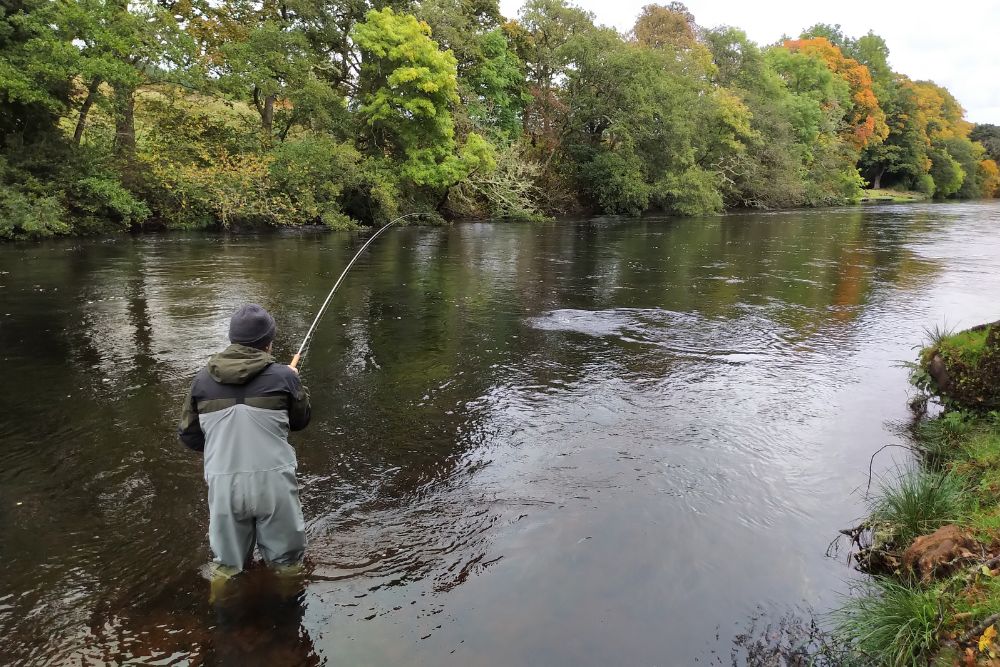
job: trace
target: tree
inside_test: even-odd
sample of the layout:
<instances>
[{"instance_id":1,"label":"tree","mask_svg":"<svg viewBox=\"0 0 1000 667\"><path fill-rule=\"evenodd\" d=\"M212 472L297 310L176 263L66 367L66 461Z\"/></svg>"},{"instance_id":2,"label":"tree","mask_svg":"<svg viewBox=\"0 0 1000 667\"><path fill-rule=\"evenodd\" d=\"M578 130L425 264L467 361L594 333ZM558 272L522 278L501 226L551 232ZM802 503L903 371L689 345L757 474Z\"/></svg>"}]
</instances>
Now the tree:
<instances>
[{"instance_id":1,"label":"tree","mask_svg":"<svg viewBox=\"0 0 1000 667\"><path fill-rule=\"evenodd\" d=\"M693 77L711 77L713 68L711 52L699 39L699 29L692 14L688 10L684 4L674 1L665 6L654 4L644 6L631 32L632 38L641 45L655 49L668 49L683 55L682 61L689 66L688 74Z\"/></svg>"},{"instance_id":2,"label":"tree","mask_svg":"<svg viewBox=\"0 0 1000 667\"><path fill-rule=\"evenodd\" d=\"M347 77L346 55L342 50L344 37L335 19L341 15L327 13L326 7L318 0L302 0L294 3L250 0L227 0L210 6L197 24L205 55L222 91L252 104L260 119L261 135L266 146L275 135L283 142L295 124L307 123L318 128L337 128L346 109L343 85Z\"/></svg>"},{"instance_id":3,"label":"tree","mask_svg":"<svg viewBox=\"0 0 1000 667\"><path fill-rule=\"evenodd\" d=\"M905 83L913 93L916 108L914 114L917 123L923 130L929 140L953 137L967 137L972 129L972 124L964 120L964 110L947 89L930 81L918 81L912 82L906 79Z\"/></svg>"},{"instance_id":4,"label":"tree","mask_svg":"<svg viewBox=\"0 0 1000 667\"><path fill-rule=\"evenodd\" d=\"M951 137L937 140L941 146L961 167L964 176L960 188L954 193L957 197L966 199L977 198L984 196L984 175L980 165L985 156L985 151L981 145L965 137Z\"/></svg>"},{"instance_id":5,"label":"tree","mask_svg":"<svg viewBox=\"0 0 1000 667\"><path fill-rule=\"evenodd\" d=\"M984 148L991 159L995 161L1000 160L1000 126L989 124L978 124L970 131L969 138L980 143Z\"/></svg>"},{"instance_id":6,"label":"tree","mask_svg":"<svg viewBox=\"0 0 1000 667\"><path fill-rule=\"evenodd\" d=\"M921 184L925 182L931 165L928 153L930 142L925 129L919 123L915 91L905 78L896 76L890 87L891 95L885 104L889 134L884 143L867 147L863 152L859 164L874 189L882 187L884 178L888 178L890 183L907 188L921 189Z\"/></svg>"},{"instance_id":7,"label":"tree","mask_svg":"<svg viewBox=\"0 0 1000 667\"><path fill-rule=\"evenodd\" d=\"M642 45L652 48L670 47L675 48L692 48L697 42L695 18L681 2L671 2L668 6L653 4L644 6L636 20L632 33L634 39Z\"/></svg>"},{"instance_id":8,"label":"tree","mask_svg":"<svg viewBox=\"0 0 1000 667\"><path fill-rule=\"evenodd\" d=\"M821 110L818 104L812 107L812 115L799 113L802 103L787 88L784 80L771 66L758 46L749 40L742 31L732 28L721 28L705 32L705 40L711 51L716 70L716 81L742 99L750 113L750 131L744 142L745 150L728 152L719 162L725 183L723 190L726 205L765 208L800 205L805 203L805 174L804 161L810 153L801 137L817 135ZM804 116L811 119L814 128L801 133L794 124Z\"/></svg>"},{"instance_id":9,"label":"tree","mask_svg":"<svg viewBox=\"0 0 1000 667\"><path fill-rule=\"evenodd\" d=\"M488 144L477 134L470 132L461 155L458 154L450 106L458 102L455 57L450 51L441 51L430 37L431 28L411 15L399 14L387 8L381 11L369 10L364 22L356 25L352 34L363 55L358 113L366 128L362 142L368 153L400 160L402 176L416 185L446 188L458 182L472 169L490 164Z\"/></svg>"},{"instance_id":10,"label":"tree","mask_svg":"<svg viewBox=\"0 0 1000 667\"><path fill-rule=\"evenodd\" d=\"M872 81L869 69L857 61L844 55L839 48L824 37L785 41L783 47L793 52L802 52L816 55L823 59L829 69L849 85L851 104L847 118L845 137L855 148L860 149L882 142L888 135L889 130L885 122L885 115L872 88Z\"/></svg>"},{"instance_id":11,"label":"tree","mask_svg":"<svg viewBox=\"0 0 1000 667\"><path fill-rule=\"evenodd\" d=\"M56 124L60 115L69 107L72 93L72 76L76 69L78 54L70 42L71 38L60 26L64 24L61 5L43 0L9 0L0 5L0 142L5 145L13 141L20 145L31 145L56 133Z\"/></svg>"},{"instance_id":12,"label":"tree","mask_svg":"<svg viewBox=\"0 0 1000 667\"><path fill-rule=\"evenodd\" d=\"M929 173L933 180L935 188L934 193L936 197L943 198L953 195L959 191L965 178L966 174L959 162L951 155L943 144L936 141L929 151L931 165Z\"/></svg>"},{"instance_id":13,"label":"tree","mask_svg":"<svg viewBox=\"0 0 1000 667\"><path fill-rule=\"evenodd\" d=\"M531 138L532 144L546 153L546 164L558 146L559 119L567 109L559 95L559 82L567 73L573 39L595 30L592 14L571 5L564 0L529 0L521 7L518 23L510 29L519 55L526 68L528 91L532 99L524 114L524 132Z\"/></svg>"},{"instance_id":14,"label":"tree","mask_svg":"<svg viewBox=\"0 0 1000 667\"><path fill-rule=\"evenodd\" d=\"M979 169L982 186L981 196L991 198L1000 196L1000 168L995 160L991 159L985 159L980 162Z\"/></svg>"},{"instance_id":15,"label":"tree","mask_svg":"<svg viewBox=\"0 0 1000 667\"><path fill-rule=\"evenodd\" d=\"M737 97L722 91L713 91L706 80L688 76L693 55L664 45L653 49L635 42L625 43L615 31L601 28L574 41L572 67L568 72L565 99L569 108L562 152L580 187L596 207L606 212L636 215L651 207L685 215L716 212L722 208L720 160L727 151L740 151L750 130L748 110Z\"/></svg>"},{"instance_id":16,"label":"tree","mask_svg":"<svg viewBox=\"0 0 1000 667\"><path fill-rule=\"evenodd\" d=\"M457 91L461 101L456 110L456 124L461 136L473 130L483 132L501 142L516 138L521 132L521 114L529 99L526 90L523 66L508 41L508 37L502 26L502 20L496 0L425 0L418 6L418 17L430 24L434 40L455 55L457 70Z\"/></svg>"}]
</instances>

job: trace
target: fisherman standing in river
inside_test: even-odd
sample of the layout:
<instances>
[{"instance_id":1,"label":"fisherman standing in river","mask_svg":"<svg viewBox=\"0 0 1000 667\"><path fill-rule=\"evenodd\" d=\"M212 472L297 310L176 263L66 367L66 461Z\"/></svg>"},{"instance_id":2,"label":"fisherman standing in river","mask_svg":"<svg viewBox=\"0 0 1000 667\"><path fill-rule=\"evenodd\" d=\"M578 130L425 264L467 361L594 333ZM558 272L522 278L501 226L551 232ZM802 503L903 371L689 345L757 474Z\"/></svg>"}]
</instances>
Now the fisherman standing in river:
<instances>
[{"instance_id":1,"label":"fisherman standing in river","mask_svg":"<svg viewBox=\"0 0 1000 667\"><path fill-rule=\"evenodd\" d=\"M308 392L294 367L276 363L270 353L276 330L275 319L260 305L248 304L236 311L230 320L229 337L232 344L209 360L208 365L196 375L182 411L178 432L181 441L192 450L203 452L210 515L209 540L214 557L214 574L226 577L240 573L251 560L255 544L267 565L278 568L301 564L305 547L304 523L298 492L295 451L287 441L288 432L304 429L309 423L311 412Z\"/></svg>"}]
</instances>

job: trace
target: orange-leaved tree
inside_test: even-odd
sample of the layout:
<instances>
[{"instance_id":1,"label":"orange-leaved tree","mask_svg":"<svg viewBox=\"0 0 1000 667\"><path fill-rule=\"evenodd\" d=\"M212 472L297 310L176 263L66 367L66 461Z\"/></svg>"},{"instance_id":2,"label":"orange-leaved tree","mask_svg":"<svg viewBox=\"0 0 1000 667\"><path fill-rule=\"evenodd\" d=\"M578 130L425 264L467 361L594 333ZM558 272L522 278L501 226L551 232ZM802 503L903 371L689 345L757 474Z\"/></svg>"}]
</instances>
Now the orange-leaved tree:
<instances>
[{"instance_id":1,"label":"orange-leaved tree","mask_svg":"<svg viewBox=\"0 0 1000 667\"><path fill-rule=\"evenodd\" d=\"M843 139L859 150L883 142L889 133L885 114L873 90L871 74L866 66L851 58L846 57L839 48L823 37L786 41L783 46L793 52L800 52L821 57L831 71L847 83L851 92L852 108L847 115L848 126L845 131Z\"/></svg>"}]
</instances>

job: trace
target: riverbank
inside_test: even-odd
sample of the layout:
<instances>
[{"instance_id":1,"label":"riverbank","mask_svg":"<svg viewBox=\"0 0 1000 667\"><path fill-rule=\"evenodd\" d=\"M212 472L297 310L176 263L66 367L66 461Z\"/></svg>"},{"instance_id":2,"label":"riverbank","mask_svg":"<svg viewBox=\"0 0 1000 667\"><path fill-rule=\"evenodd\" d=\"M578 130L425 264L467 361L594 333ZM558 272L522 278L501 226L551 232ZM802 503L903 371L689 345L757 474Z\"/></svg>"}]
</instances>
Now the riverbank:
<instances>
[{"instance_id":1,"label":"riverbank","mask_svg":"<svg viewBox=\"0 0 1000 667\"><path fill-rule=\"evenodd\" d=\"M195 231L208 234L234 232L279 232L297 230L312 232L339 231L355 231L378 228L378 225L365 225L353 219L337 218L335 225L311 220L277 225L259 221L239 220L226 225L216 224L179 224L161 217L150 218L128 225L103 225L84 217L66 225L58 233L6 235L0 229L0 244L27 241L39 241L54 238L90 238L150 235L178 232L182 233ZM786 213L801 211L833 210L853 206L895 203L923 203L932 199L916 191L878 190L864 190L864 196L857 200L837 202L818 206L794 206L765 209L768 213ZM420 212L420 217L412 219L406 224L436 226L455 223L532 223L579 219L580 215L588 217L601 215L597 210L578 212L577 216L537 214L484 219L447 217L440 211L426 210ZM714 215L738 214L743 215L761 213L758 208L731 208ZM692 216L668 216L662 212L644 214L633 219L659 218L683 219ZM633 216L621 216L628 220Z\"/></svg>"},{"instance_id":2,"label":"riverbank","mask_svg":"<svg viewBox=\"0 0 1000 667\"><path fill-rule=\"evenodd\" d=\"M860 203L909 203L925 201L931 198L925 194L915 191L887 189L876 189L863 189Z\"/></svg>"},{"instance_id":3,"label":"riverbank","mask_svg":"<svg viewBox=\"0 0 1000 667\"><path fill-rule=\"evenodd\" d=\"M868 520L847 533L858 550L853 556L859 567L873 576L833 617L837 635L871 663L882 665L1000 665L1000 464L1000 411L973 410L955 400L955 387L969 387L976 374L971 367L992 368L990 325L957 334L934 334L935 340L921 352L921 360L914 370L914 383L941 399L946 408L938 417L921 420L912 426L912 448L917 457L916 465L875 483L877 490L868 501ZM947 364L951 377L940 373L940 364ZM951 389L939 382L945 377Z\"/></svg>"}]
</instances>

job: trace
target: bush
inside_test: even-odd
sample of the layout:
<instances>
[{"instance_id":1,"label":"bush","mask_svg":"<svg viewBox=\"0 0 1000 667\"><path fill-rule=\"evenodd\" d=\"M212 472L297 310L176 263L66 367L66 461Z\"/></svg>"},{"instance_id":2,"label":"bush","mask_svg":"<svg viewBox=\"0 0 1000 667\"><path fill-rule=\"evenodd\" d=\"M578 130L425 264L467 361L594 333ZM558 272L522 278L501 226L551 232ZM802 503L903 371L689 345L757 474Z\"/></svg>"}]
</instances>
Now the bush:
<instances>
[{"instance_id":1,"label":"bush","mask_svg":"<svg viewBox=\"0 0 1000 667\"><path fill-rule=\"evenodd\" d=\"M526 220L537 220L545 218L542 212L544 195L536 183L540 170L539 165L524 155L522 148L515 144L502 149L497 154L494 168L489 170L483 169L475 171L465 180L451 189L448 196L448 208L455 216L471 218L500 218Z\"/></svg>"},{"instance_id":2,"label":"bush","mask_svg":"<svg viewBox=\"0 0 1000 667\"><path fill-rule=\"evenodd\" d=\"M668 176L657 184L656 200L659 206L670 212L690 216L716 213L722 210L723 202L719 184L719 175L698 167L690 167L681 174Z\"/></svg>"},{"instance_id":3,"label":"bush","mask_svg":"<svg viewBox=\"0 0 1000 667\"><path fill-rule=\"evenodd\" d=\"M222 151L208 159L206 164L178 164L162 162L153 166L153 176L164 193L165 205L161 210L170 223L182 227L197 226L216 221L224 227L244 223L258 223L278 225L294 224L296 217L295 207L287 195L273 193L269 183L269 169L271 160L267 157L251 154L232 155Z\"/></svg>"},{"instance_id":4,"label":"bush","mask_svg":"<svg viewBox=\"0 0 1000 667\"><path fill-rule=\"evenodd\" d=\"M270 186L276 194L281 193L289 198L298 211L298 215L303 222L322 222L333 229L344 229L357 225L341 209L344 189L355 185L359 178L359 164L362 157L353 146L347 143L338 143L329 138L320 136L306 136L299 139L278 144L271 152L272 159L269 166Z\"/></svg>"},{"instance_id":5,"label":"bush","mask_svg":"<svg viewBox=\"0 0 1000 667\"><path fill-rule=\"evenodd\" d=\"M141 223L149 217L150 211L145 202L138 200L113 176L85 176L72 185L67 195L74 214L80 218L77 222L77 227L102 229L107 221L112 221L120 228L127 228L136 223Z\"/></svg>"},{"instance_id":6,"label":"bush","mask_svg":"<svg viewBox=\"0 0 1000 667\"><path fill-rule=\"evenodd\" d=\"M928 173L923 173L916 178L913 184L913 189L925 195L932 196L935 194L935 185L934 178Z\"/></svg>"},{"instance_id":7,"label":"bush","mask_svg":"<svg viewBox=\"0 0 1000 667\"><path fill-rule=\"evenodd\" d=\"M401 204L397 172L390 160L375 158L367 158L362 162L355 178L345 187L342 206L344 213L354 219L379 224L384 224L399 214Z\"/></svg>"},{"instance_id":8,"label":"bush","mask_svg":"<svg viewBox=\"0 0 1000 667\"><path fill-rule=\"evenodd\" d=\"M644 179L641 161L638 156L630 152L618 152L606 151L600 153L590 161L579 167L584 192L589 192L604 213L636 216L640 215L649 207L650 189Z\"/></svg>"},{"instance_id":9,"label":"bush","mask_svg":"<svg viewBox=\"0 0 1000 667\"><path fill-rule=\"evenodd\" d=\"M66 222L66 210L58 196L33 196L8 186L0 186L0 238L14 240L40 239L70 232L72 227Z\"/></svg>"}]
</instances>

